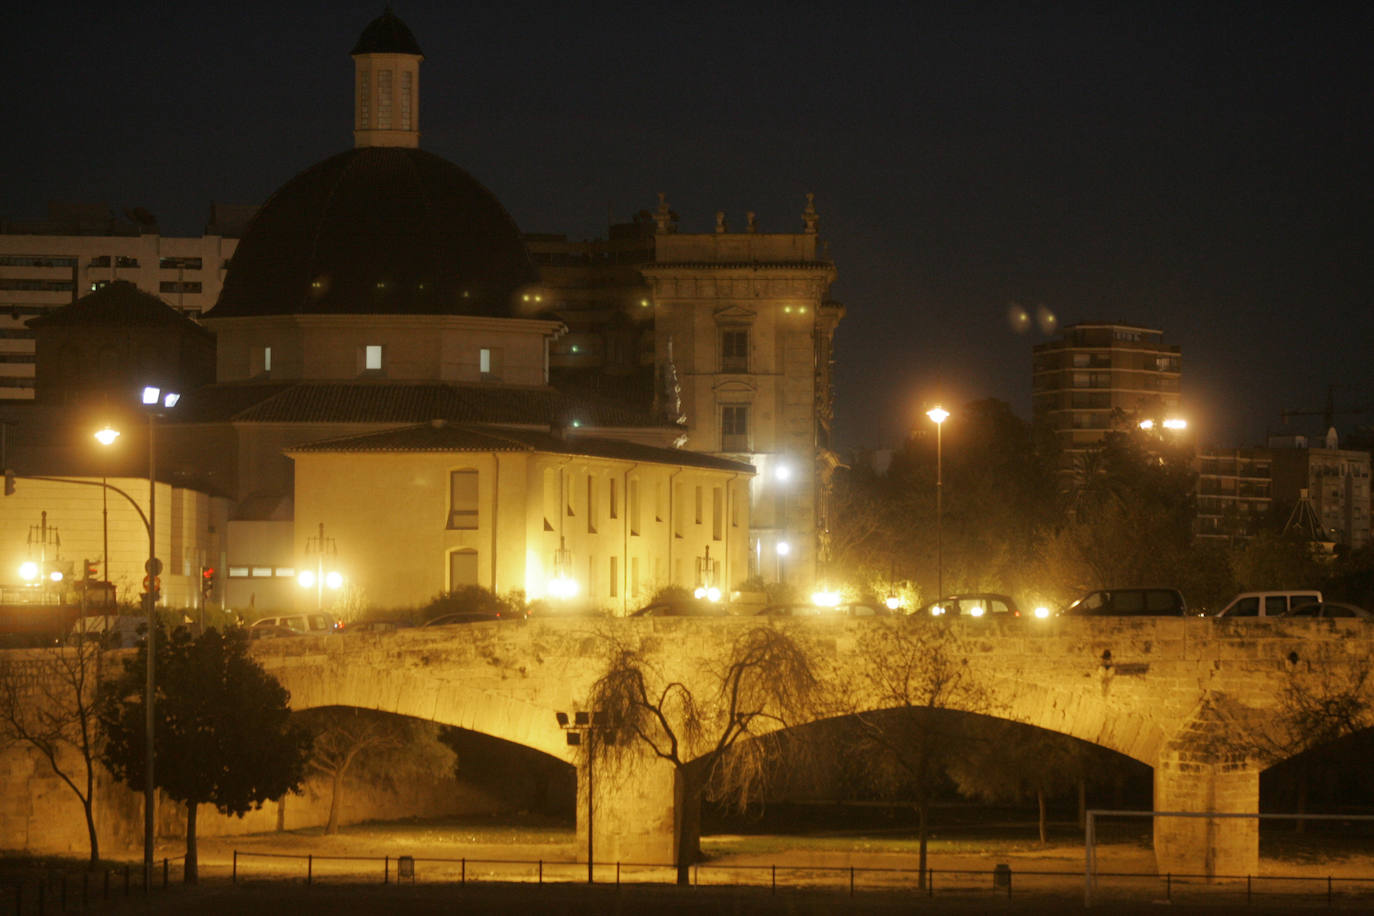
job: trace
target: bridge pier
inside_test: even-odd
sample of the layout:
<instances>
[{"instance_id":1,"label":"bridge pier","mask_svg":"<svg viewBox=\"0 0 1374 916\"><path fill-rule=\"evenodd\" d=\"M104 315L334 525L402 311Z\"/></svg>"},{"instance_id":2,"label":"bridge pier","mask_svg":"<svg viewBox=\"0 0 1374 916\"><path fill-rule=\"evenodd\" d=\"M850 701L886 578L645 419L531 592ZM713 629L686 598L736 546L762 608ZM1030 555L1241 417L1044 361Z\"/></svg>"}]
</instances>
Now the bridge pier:
<instances>
[{"instance_id":1,"label":"bridge pier","mask_svg":"<svg viewBox=\"0 0 1374 916\"><path fill-rule=\"evenodd\" d=\"M657 758L646 755L626 762L612 769L600 763L592 774L595 794L593 812L594 835L593 854L597 863L638 863L668 865L674 862L677 811L674 766ZM577 833L579 845L579 859L585 861L587 838L587 764L583 760L578 767Z\"/></svg>"},{"instance_id":2,"label":"bridge pier","mask_svg":"<svg viewBox=\"0 0 1374 916\"><path fill-rule=\"evenodd\" d=\"M1254 818L1199 818L1157 817L1154 821L1154 847L1159 873L1186 874L1204 874L1210 876L1243 876L1257 873L1259 857L1258 820ZM1168 751L1154 769L1154 808L1158 811L1239 813L1257 813L1259 804L1259 772L1242 762L1206 760L1185 752Z\"/></svg>"}]
</instances>

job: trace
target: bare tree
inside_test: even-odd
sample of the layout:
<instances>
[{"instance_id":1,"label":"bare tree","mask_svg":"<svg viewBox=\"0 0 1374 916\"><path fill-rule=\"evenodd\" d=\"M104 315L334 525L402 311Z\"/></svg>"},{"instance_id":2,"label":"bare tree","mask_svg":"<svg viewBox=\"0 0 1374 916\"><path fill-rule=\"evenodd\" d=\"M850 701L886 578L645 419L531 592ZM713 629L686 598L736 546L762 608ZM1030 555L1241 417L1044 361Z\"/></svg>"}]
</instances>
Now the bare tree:
<instances>
[{"instance_id":1,"label":"bare tree","mask_svg":"<svg viewBox=\"0 0 1374 916\"><path fill-rule=\"evenodd\" d=\"M0 741L26 744L40 752L52 770L81 802L88 832L90 862L94 865L99 859L99 844L93 808L97 763L101 751L102 733L97 721L96 707L100 673L100 645L92 639L69 647L39 650L22 660L8 659L0 668Z\"/></svg>"},{"instance_id":2,"label":"bare tree","mask_svg":"<svg viewBox=\"0 0 1374 916\"><path fill-rule=\"evenodd\" d=\"M1277 698L1277 712L1265 715L1243 733L1239 750L1265 764L1277 764L1292 760L1296 781L1298 814L1306 811L1308 785L1314 773L1322 767L1324 753L1331 751L1336 744L1357 735L1374 723L1374 663L1369 659L1330 651L1305 660L1295 653L1289 655L1289 668L1286 683ZM1305 822L1298 820L1297 829L1302 830Z\"/></svg>"},{"instance_id":3,"label":"bare tree","mask_svg":"<svg viewBox=\"0 0 1374 916\"><path fill-rule=\"evenodd\" d=\"M702 697L685 681L666 678L637 647L614 644L604 674L592 685L590 707L608 724L589 746L597 761L613 768L629 764L646 750L674 766L677 809L676 861L679 884L688 883L688 868L698 853L700 805L705 786L710 782L721 792L742 800L758 790L777 731L811 719L821 702L822 688L809 654L789 633L770 627L754 627L737 637L724 664L711 671L711 686Z\"/></svg>"},{"instance_id":4,"label":"bare tree","mask_svg":"<svg viewBox=\"0 0 1374 916\"><path fill-rule=\"evenodd\" d=\"M350 769L360 756L400 748L407 740L406 720L397 716L353 708L327 708L307 711L299 715L313 734L312 752L307 762L309 769L328 778L331 788L329 812L325 834L337 834L340 811L344 794L344 781Z\"/></svg>"},{"instance_id":5,"label":"bare tree","mask_svg":"<svg viewBox=\"0 0 1374 916\"><path fill-rule=\"evenodd\" d=\"M993 705L985 689L974 680L968 668L966 648L943 622L905 618L888 625L868 628L860 645L862 675L871 692L867 698L879 712L854 712L868 750L875 753L874 763L886 764L886 774L891 784L905 783L912 791L918 816L919 846L919 885L926 886L930 799L937 780L943 775L945 762L967 739L953 711L991 713Z\"/></svg>"}]
</instances>

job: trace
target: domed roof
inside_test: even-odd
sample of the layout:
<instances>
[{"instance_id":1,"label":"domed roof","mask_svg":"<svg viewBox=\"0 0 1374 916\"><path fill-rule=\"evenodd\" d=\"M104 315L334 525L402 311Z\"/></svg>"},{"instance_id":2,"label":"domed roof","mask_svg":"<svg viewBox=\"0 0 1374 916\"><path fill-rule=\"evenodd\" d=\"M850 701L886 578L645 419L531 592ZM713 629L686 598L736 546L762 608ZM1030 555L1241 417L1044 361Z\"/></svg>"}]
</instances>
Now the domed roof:
<instances>
[{"instance_id":1,"label":"domed roof","mask_svg":"<svg viewBox=\"0 0 1374 916\"><path fill-rule=\"evenodd\" d=\"M410 29L397 17L388 6L382 15L370 23L363 32L351 53L353 55L372 53L401 53L423 56L419 46Z\"/></svg>"},{"instance_id":2,"label":"domed roof","mask_svg":"<svg viewBox=\"0 0 1374 916\"><path fill-rule=\"evenodd\" d=\"M273 194L250 225L232 258L219 300L207 318L297 314L454 314L510 317L513 293L537 278L515 224L496 198L462 169L437 156L415 148L363 147L340 153L299 174Z\"/></svg>"}]
</instances>

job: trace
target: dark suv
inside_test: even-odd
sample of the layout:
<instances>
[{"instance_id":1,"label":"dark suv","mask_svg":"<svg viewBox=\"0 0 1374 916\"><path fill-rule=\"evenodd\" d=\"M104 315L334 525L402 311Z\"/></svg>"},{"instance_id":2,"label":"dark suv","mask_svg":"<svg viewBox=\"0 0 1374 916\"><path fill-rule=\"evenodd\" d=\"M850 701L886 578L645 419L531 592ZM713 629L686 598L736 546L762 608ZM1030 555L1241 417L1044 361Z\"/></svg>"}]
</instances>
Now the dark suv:
<instances>
[{"instance_id":1,"label":"dark suv","mask_svg":"<svg viewBox=\"0 0 1374 916\"><path fill-rule=\"evenodd\" d=\"M1187 614L1186 603L1179 590L1164 588L1121 588L1117 589L1107 589L1090 592L1069 606L1063 613L1067 615L1141 616L1183 616Z\"/></svg>"}]
</instances>

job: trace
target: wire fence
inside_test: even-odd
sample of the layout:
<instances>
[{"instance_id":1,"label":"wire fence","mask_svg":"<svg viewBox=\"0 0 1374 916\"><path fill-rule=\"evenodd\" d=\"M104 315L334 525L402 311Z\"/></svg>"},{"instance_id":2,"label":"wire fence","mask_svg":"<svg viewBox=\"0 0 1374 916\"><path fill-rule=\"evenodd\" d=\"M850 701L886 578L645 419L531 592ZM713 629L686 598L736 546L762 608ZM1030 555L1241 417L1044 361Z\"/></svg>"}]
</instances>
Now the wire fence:
<instances>
[{"instance_id":1,"label":"wire fence","mask_svg":"<svg viewBox=\"0 0 1374 916\"><path fill-rule=\"evenodd\" d=\"M229 865L200 864L201 880L248 884L415 884L460 886L483 884L585 885L588 881L586 860L279 853L235 850ZM1083 881L1082 871L1014 869L1006 863L980 869L917 868L700 862L686 872L690 886L753 888L773 894L791 891L819 891L851 896L887 892L921 896L1002 898L1071 895ZM1338 909L1374 910L1374 876L1156 874L1141 872L1097 872L1093 905L1107 910L1115 903L1143 900L1231 908L1248 905L1315 905ZM0 875L0 915L28 916L119 907L183 881L183 860L164 858L145 885L142 866L129 865L91 870L72 868L32 868ZM594 883L600 887L628 885L672 885L678 883L678 869L672 864L637 862L596 862L593 872Z\"/></svg>"},{"instance_id":2,"label":"wire fence","mask_svg":"<svg viewBox=\"0 0 1374 916\"><path fill-rule=\"evenodd\" d=\"M898 891L931 897L956 894L1012 897L1017 894L1066 894L1081 888L1081 870L1015 870L1005 863L982 869L925 869L895 867L753 864L702 862L688 868L688 883L694 886L726 886L800 890L824 890L852 895L876 891ZM463 885L481 883L587 883L586 861L561 860L409 856L350 856L234 851L230 877L231 882L302 881L307 884L336 881L411 882ZM1356 905L1374 909L1374 877L1361 876L1160 874L1152 872L1098 872L1094 902L1106 906L1115 901L1147 899L1223 906L1301 901L1332 906ZM592 882L601 885L678 883L678 869L672 864L637 862L596 862Z\"/></svg>"}]
</instances>

